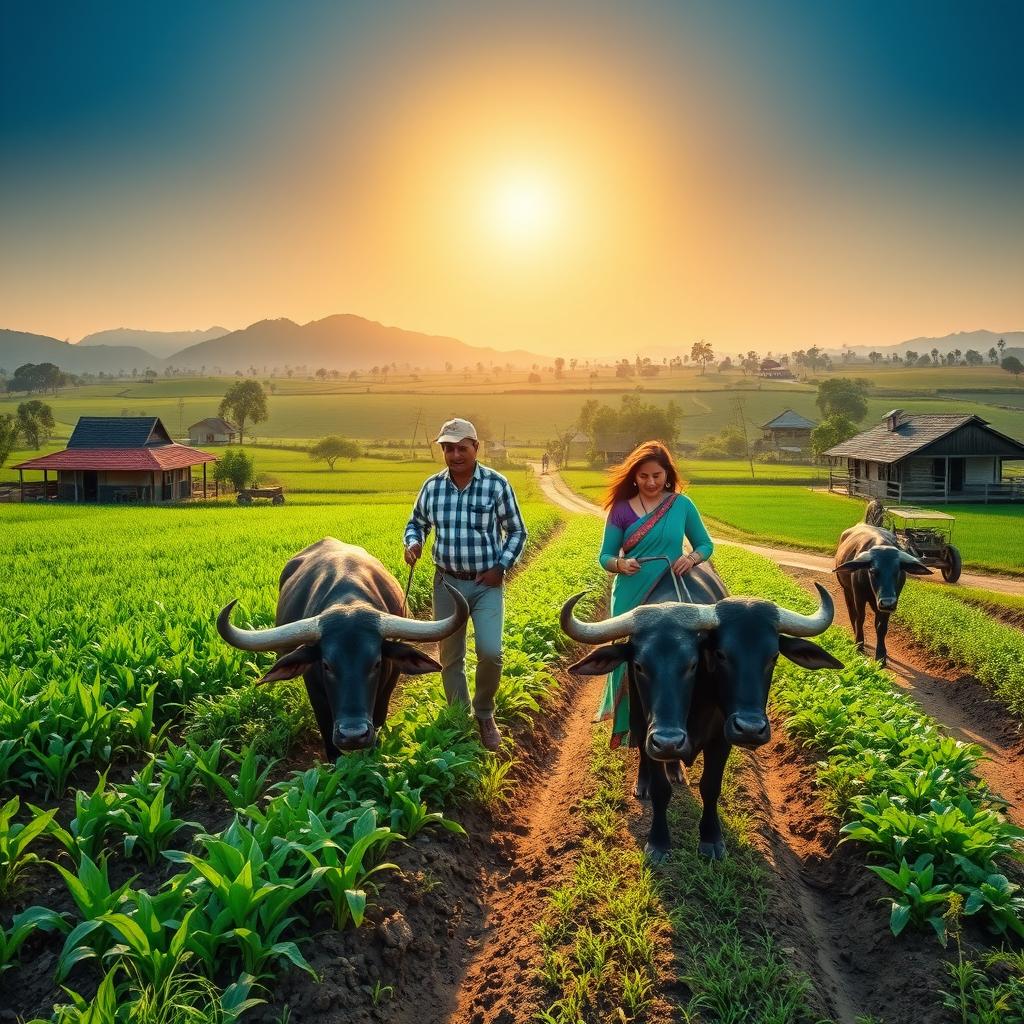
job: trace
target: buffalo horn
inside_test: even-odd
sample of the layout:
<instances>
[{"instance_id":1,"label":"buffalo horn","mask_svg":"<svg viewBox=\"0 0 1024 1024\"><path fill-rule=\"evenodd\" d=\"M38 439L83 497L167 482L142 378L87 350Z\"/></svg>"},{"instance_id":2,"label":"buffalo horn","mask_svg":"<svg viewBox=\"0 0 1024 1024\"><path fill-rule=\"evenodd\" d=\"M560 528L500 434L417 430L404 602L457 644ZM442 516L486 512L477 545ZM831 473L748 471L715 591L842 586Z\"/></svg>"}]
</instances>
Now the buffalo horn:
<instances>
[{"instance_id":1,"label":"buffalo horn","mask_svg":"<svg viewBox=\"0 0 1024 1024\"><path fill-rule=\"evenodd\" d=\"M565 602L561 611L560 622L563 632L572 639L582 643L596 645L631 635L635 625L635 614L633 610L598 622L590 623L582 621L573 614L574 607L588 592L584 591L575 595Z\"/></svg>"},{"instance_id":2,"label":"buffalo horn","mask_svg":"<svg viewBox=\"0 0 1024 1024\"><path fill-rule=\"evenodd\" d=\"M222 609L217 620L217 628L220 635L227 643L236 648L249 651L290 651L302 645L319 641L321 633L319 619L315 616L265 629L251 630L242 629L232 624L230 618L232 610L238 600L234 599Z\"/></svg>"},{"instance_id":3,"label":"buffalo horn","mask_svg":"<svg viewBox=\"0 0 1024 1024\"><path fill-rule=\"evenodd\" d=\"M433 642L443 640L457 631L469 618L469 607L465 598L460 592L445 584L456 607L451 615L439 620L424 621L388 613L379 613L379 626L382 637L389 639L424 642Z\"/></svg>"},{"instance_id":4,"label":"buffalo horn","mask_svg":"<svg viewBox=\"0 0 1024 1024\"><path fill-rule=\"evenodd\" d=\"M819 595L819 609L811 615L804 615L778 606L779 622L778 631L782 634L799 637L815 636L821 634L831 625L834 615L834 606L831 596L821 584L814 583Z\"/></svg>"},{"instance_id":5,"label":"buffalo horn","mask_svg":"<svg viewBox=\"0 0 1024 1024\"><path fill-rule=\"evenodd\" d=\"M903 550L900 550L899 555L899 559L902 564L923 566L924 564L919 558Z\"/></svg>"}]
</instances>

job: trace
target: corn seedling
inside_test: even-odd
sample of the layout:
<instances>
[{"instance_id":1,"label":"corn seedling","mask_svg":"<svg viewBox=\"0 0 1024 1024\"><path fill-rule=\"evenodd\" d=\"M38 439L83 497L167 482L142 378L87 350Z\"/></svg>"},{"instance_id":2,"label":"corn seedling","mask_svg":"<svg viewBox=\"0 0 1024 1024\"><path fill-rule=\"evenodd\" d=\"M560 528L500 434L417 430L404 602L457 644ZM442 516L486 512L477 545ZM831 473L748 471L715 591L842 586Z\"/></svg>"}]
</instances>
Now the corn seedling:
<instances>
[{"instance_id":1,"label":"corn seedling","mask_svg":"<svg viewBox=\"0 0 1024 1024\"><path fill-rule=\"evenodd\" d=\"M33 819L25 824L13 822L21 803L18 797L13 797L0 807L0 897L8 897L17 891L20 876L29 865L38 861L39 857L27 847L50 827L56 810L37 813Z\"/></svg>"}]
</instances>

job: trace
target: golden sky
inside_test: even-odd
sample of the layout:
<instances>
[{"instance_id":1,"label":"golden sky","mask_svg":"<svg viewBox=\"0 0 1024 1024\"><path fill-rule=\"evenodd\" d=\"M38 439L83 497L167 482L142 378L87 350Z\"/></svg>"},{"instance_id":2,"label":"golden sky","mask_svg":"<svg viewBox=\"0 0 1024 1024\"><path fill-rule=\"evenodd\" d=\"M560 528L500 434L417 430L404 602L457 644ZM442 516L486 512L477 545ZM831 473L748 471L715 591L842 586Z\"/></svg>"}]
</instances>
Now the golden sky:
<instances>
[{"instance_id":1,"label":"golden sky","mask_svg":"<svg viewBox=\"0 0 1024 1024\"><path fill-rule=\"evenodd\" d=\"M969 329L1015 330L1024 326L1021 189L1012 187L1015 150L994 170L963 153L971 111L946 114L899 92L898 54L869 54L888 82L868 104L855 58L810 60L780 25L767 37L709 17L685 19L664 3L586 18L587 5L566 4L564 16L539 15L539 6L509 21L453 2L430 24L416 6L271 25L207 24L205 49L183 54L151 25L120 25L150 61L139 60L138 108L103 84L101 67L85 70L96 96L54 91L67 122L51 141L25 117L7 124L10 156L0 166L4 242L0 260L0 326L72 338L114 326L176 331L286 316L301 323L342 311L479 344L580 356L688 347L701 336L721 351L890 342ZM998 151L999 123L983 141ZM165 72L151 64L167 48Z\"/></svg>"}]
</instances>

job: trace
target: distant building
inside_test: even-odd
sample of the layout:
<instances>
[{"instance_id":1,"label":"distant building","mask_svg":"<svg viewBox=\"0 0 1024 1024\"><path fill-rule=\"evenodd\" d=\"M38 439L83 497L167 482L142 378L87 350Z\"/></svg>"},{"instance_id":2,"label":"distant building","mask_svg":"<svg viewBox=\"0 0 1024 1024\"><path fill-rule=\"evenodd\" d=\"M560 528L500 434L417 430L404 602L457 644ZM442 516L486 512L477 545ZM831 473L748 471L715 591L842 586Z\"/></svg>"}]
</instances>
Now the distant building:
<instances>
[{"instance_id":1,"label":"distant building","mask_svg":"<svg viewBox=\"0 0 1024 1024\"><path fill-rule=\"evenodd\" d=\"M224 445L237 443L239 432L238 427L229 421L219 417L208 417L188 427L190 445Z\"/></svg>"},{"instance_id":2,"label":"distant building","mask_svg":"<svg viewBox=\"0 0 1024 1024\"><path fill-rule=\"evenodd\" d=\"M799 458L808 454L810 450L810 433L818 424L787 408L774 418L761 426L762 433L761 450L766 451L773 451L783 456Z\"/></svg>"},{"instance_id":3,"label":"distant building","mask_svg":"<svg viewBox=\"0 0 1024 1024\"><path fill-rule=\"evenodd\" d=\"M770 359L766 359L761 362L759 369L759 377L769 379L795 379L789 368L774 360Z\"/></svg>"},{"instance_id":4,"label":"distant building","mask_svg":"<svg viewBox=\"0 0 1024 1024\"><path fill-rule=\"evenodd\" d=\"M41 470L44 475L44 495L49 493L48 480L51 470L57 475L57 498L65 501L158 504L175 502L192 497L192 466L203 465L203 494L206 495L206 464L218 461L214 455L174 442L158 417L80 417L65 450L25 461L12 468L18 469L24 501L24 470Z\"/></svg>"},{"instance_id":5,"label":"distant building","mask_svg":"<svg viewBox=\"0 0 1024 1024\"><path fill-rule=\"evenodd\" d=\"M878 498L896 503L969 501L976 502L1024 501L1024 481L1003 479L1003 462L1024 459L1024 444L997 431L978 415L958 413L909 415L895 408L877 425L826 451L830 466L830 489L854 496Z\"/></svg>"},{"instance_id":6,"label":"distant building","mask_svg":"<svg viewBox=\"0 0 1024 1024\"><path fill-rule=\"evenodd\" d=\"M606 465L613 465L623 462L639 443L634 437L619 432L618 434L598 434L594 442L594 448Z\"/></svg>"}]
</instances>

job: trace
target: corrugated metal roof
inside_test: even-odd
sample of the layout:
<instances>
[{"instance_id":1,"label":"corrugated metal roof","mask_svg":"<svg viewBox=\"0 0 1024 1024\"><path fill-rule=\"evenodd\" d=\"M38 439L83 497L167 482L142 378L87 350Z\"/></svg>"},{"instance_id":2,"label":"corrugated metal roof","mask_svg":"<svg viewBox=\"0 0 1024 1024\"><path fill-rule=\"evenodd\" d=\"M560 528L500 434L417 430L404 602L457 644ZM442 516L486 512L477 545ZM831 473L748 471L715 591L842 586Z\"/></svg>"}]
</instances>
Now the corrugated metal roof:
<instances>
[{"instance_id":1,"label":"corrugated metal roof","mask_svg":"<svg viewBox=\"0 0 1024 1024\"><path fill-rule=\"evenodd\" d=\"M153 447L117 448L70 448L26 461L11 467L15 469L50 470L106 470L157 471L184 468L188 466L217 461L216 456L187 446L172 443Z\"/></svg>"},{"instance_id":2,"label":"corrugated metal roof","mask_svg":"<svg viewBox=\"0 0 1024 1024\"><path fill-rule=\"evenodd\" d=\"M806 418L791 409L786 409L772 420L762 425L761 429L813 429L817 423Z\"/></svg>"},{"instance_id":3,"label":"corrugated metal roof","mask_svg":"<svg viewBox=\"0 0 1024 1024\"><path fill-rule=\"evenodd\" d=\"M883 422L828 450L825 454L830 457L862 459L871 462L892 464L908 457L968 424L973 422L985 430L1019 447L1024 453L1024 444L1003 435L989 427L986 421L973 414L951 413L947 414L926 414L904 417L894 430L890 430L887 423Z\"/></svg>"},{"instance_id":4,"label":"corrugated metal roof","mask_svg":"<svg viewBox=\"0 0 1024 1024\"><path fill-rule=\"evenodd\" d=\"M83 416L79 420L68 443L68 449L87 449L140 448L149 445L171 444L172 439L158 417L95 417Z\"/></svg>"}]
</instances>

